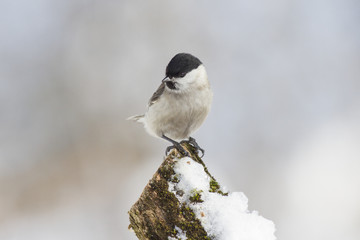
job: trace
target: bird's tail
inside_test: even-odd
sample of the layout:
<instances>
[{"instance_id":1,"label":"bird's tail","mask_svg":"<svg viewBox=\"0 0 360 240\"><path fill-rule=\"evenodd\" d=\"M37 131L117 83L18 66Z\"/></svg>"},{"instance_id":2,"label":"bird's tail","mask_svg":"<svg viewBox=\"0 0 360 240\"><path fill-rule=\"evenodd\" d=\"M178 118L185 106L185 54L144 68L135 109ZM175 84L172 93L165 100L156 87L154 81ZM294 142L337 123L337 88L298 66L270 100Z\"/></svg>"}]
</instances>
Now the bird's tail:
<instances>
[{"instance_id":1,"label":"bird's tail","mask_svg":"<svg viewBox=\"0 0 360 240\"><path fill-rule=\"evenodd\" d=\"M138 115L132 116L126 119L127 120L135 121L136 122L143 123L144 119L144 114L142 115Z\"/></svg>"}]
</instances>

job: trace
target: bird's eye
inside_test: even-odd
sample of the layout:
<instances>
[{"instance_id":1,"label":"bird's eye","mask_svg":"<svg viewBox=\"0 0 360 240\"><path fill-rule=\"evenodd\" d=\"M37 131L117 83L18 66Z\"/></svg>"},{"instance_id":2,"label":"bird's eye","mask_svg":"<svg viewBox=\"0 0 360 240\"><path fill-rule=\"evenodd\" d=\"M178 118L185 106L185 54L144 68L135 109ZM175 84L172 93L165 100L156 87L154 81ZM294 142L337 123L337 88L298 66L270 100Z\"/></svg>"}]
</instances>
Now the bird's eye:
<instances>
[{"instance_id":1,"label":"bird's eye","mask_svg":"<svg viewBox=\"0 0 360 240\"><path fill-rule=\"evenodd\" d=\"M183 78L186 74L187 73L181 73L180 72L179 77Z\"/></svg>"}]
</instances>

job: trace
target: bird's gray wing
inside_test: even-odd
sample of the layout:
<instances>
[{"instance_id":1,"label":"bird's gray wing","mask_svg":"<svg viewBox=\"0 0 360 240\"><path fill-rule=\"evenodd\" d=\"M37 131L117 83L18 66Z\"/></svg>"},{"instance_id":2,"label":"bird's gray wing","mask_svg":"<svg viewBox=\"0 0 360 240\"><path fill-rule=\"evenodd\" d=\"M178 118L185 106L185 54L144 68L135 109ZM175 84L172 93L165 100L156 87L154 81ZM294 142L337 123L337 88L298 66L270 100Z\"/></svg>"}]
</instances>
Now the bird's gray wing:
<instances>
[{"instance_id":1,"label":"bird's gray wing","mask_svg":"<svg viewBox=\"0 0 360 240\"><path fill-rule=\"evenodd\" d=\"M156 102L160 97L163 93L165 88L165 83L162 83L159 87L153 94L149 101L148 105L150 106Z\"/></svg>"}]
</instances>

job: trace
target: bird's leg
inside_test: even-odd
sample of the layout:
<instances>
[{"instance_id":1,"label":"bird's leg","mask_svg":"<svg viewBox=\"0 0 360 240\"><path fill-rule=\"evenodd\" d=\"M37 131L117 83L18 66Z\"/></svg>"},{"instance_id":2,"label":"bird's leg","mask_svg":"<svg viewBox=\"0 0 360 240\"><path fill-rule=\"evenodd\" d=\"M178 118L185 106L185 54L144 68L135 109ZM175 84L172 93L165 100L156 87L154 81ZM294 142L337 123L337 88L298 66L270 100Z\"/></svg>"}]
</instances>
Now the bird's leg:
<instances>
[{"instance_id":1,"label":"bird's leg","mask_svg":"<svg viewBox=\"0 0 360 240\"><path fill-rule=\"evenodd\" d=\"M183 143L186 142L192 145L195 149L196 153L200 152L198 151L200 150L202 154L201 159L204 155L204 151L205 153L204 149L201 148L198 144L194 138L190 137L189 136L189 140L184 140L179 143Z\"/></svg>"},{"instance_id":2,"label":"bird's leg","mask_svg":"<svg viewBox=\"0 0 360 240\"><path fill-rule=\"evenodd\" d=\"M182 155L187 156L189 155L187 151L181 146L181 144L171 139L164 135L162 135L162 138L172 143L173 144L172 146L168 146L166 149L165 155L166 154L167 155L169 151L173 149L174 148L176 148Z\"/></svg>"}]
</instances>

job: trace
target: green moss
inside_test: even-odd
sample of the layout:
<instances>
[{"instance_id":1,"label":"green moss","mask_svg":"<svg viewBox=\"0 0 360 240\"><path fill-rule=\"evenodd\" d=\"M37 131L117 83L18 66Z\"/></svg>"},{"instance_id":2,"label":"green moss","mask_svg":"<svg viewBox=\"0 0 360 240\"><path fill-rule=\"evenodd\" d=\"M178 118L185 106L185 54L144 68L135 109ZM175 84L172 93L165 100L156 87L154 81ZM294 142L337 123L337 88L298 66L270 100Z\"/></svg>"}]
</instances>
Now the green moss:
<instances>
[{"instance_id":1,"label":"green moss","mask_svg":"<svg viewBox=\"0 0 360 240\"><path fill-rule=\"evenodd\" d=\"M167 181L171 181L172 175L176 174L173 168L173 167L175 163L171 158L164 161L168 161L168 164L164 164L164 166L159 168L158 171L159 175L165 179Z\"/></svg>"},{"instance_id":2,"label":"green moss","mask_svg":"<svg viewBox=\"0 0 360 240\"><path fill-rule=\"evenodd\" d=\"M196 203L203 202L203 200L201 198L201 194L202 190L198 191L199 190L193 190L192 197L191 195L189 199L192 203Z\"/></svg>"},{"instance_id":3,"label":"green moss","mask_svg":"<svg viewBox=\"0 0 360 240\"><path fill-rule=\"evenodd\" d=\"M177 174L174 176L173 175L171 182L175 183L179 183L180 181Z\"/></svg>"},{"instance_id":4,"label":"green moss","mask_svg":"<svg viewBox=\"0 0 360 240\"><path fill-rule=\"evenodd\" d=\"M200 222L195 216L194 212L187 205L183 204L182 203L181 210L182 215L185 220L179 225L178 226L184 231L186 231L186 235L188 240L192 239L195 240L200 240L198 239L205 240L211 240L207 235Z\"/></svg>"},{"instance_id":5,"label":"green moss","mask_svg":"<svg viewBox=\"0 0 360 240\"><path fill-rule=\"evenodd\" d=\"M218 182L213 178L211 178L210 183L210 188L209 192L214 192L220 194L224 196L228 196L228 193L225 193L220 190L220 186Z\"/></svg>"},{"instance_id":6,"label":"green moss","mask_svg":"<svg viewBox=\"0 0 360 240\"><path fill-rule=\"evenodd\" d=\"M140 200L143 203L136 213L130 214L131 227L133 228L139 239L147 239L151 240L166 239L170 236L176 238L178 233L175 228L176 225L187 235L187 239L200 240L208 240L213 239L208 236L204 229L192 210L188 205L180 203L174 193L168 191L169 186L168 182L179 183L179 176L175 174L174 167L176 163L175 154L169 154L154 176L149 182L149 186L145 189L143 195L145 197ZM201 198L201 192L203 191L194 190L189 200L194 203L199 202L204 202ZM133 217L140 216L144 219L145 226L137 226ZM197 155L192 153L192 158L196 161L201 163L202 161ZM162 219L154 217L159 213L164 214ZM146 235L137 229L147 229ZM178 195L184 194L179 191Z\"/></svg>"},{"instance_id":7,"label":"green moss","mask_svg":"<svg viewBox=\"0 0 360 240\"><path fill-rule=\"evenodd\" d=\"M216 192L220 189L220 185L218 183L215 179L211 179L210 184L210 190L208 191L212 192Z\"/></svg>"}]
</instances>

